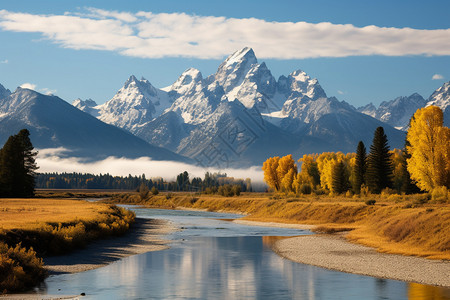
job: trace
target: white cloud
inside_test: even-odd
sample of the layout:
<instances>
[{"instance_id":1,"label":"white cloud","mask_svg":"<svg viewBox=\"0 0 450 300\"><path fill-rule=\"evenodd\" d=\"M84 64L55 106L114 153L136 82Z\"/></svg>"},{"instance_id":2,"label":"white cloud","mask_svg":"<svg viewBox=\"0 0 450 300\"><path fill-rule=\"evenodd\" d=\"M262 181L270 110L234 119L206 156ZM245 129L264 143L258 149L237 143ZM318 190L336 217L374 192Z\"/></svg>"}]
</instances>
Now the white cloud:
<instances>
[{"instance_id":1,"label":"white cloud","mask_svg":"<svg viewBox=\"0 0 450 300\"><path fill-rule=\"evenodd\" d=\"M245 169L216 169L212 168L206 169L202 167L178 162L168 161L155 161L148 157L144 157L133 159L110 157L100 161L90 162L83 161L82 159L73 157L65 158L60 158L61 154L66 155L71 152L64 148L54 148L50 149L40 149L36 160L39 167L39 172L74 172L98 174L103 174L107 173L117 176L140 175L145 174L147 178L158 177L162 177L167 180L174 180L178 174L187 170L191 177L203 177L206 171L226 173L230 176L237 178L251 178L253 183L263 183L263 173L260 167L253 167Z\"/></svg>"},{"instance_id":2,"label":"white cloud","mask_svg":"<svg viewBox=\"0 0 450 300\"><path fill-rule=\"evenodd\" d=\"M432 76L432 80L440 80L444 79L444 76L440 74L435 74Z\"/></svg>"},{"instance_id":3,"label":"white cloud","mask_svg":"<svg viewBox=\"0 0 450 300\"><path fill-rule=\"evenodd\" d=\"M28 83L24 83L19 86L22 88L27 89L36 90L37 86L36 84Z\"/></svg>"},{"instance_id":4,"label":"white cloud","mask_svg":"<svg viewBox=\"0 0 450 300\"><path fill-rule=\"evenodd\" d=\"M346 93L340 90L338 90L337 93L341 95L344 95Z\"/></svg>"},{"instance_id":5,"label":"white cloud","mask_svg":"<svg viewBox=\"0 0 450 300\"><path fill-rule=\"evenodd\" d=\"M6 59L1 61L0 60L0 64L8 64L9 61Z\"/></svg>"},{"instance_id":6,"label":"white cloud","mask_svg":"<svg viewBox=\"0 0 450 300\"><path fill-rule=\"evenodd\" d=\"M22 88L29 89L37 91L37 89L38 85L31 83L24 83L19 86ZM43 88L39 89L39 93L40 92L47 95L52 95L56 93L57 91L53 89L46 88Z\"/></svg>"},{"instance_id":7,"label":"white cloud","mask_svg":"<svg viewBox=\"0 0 450 300\"><path fill-rule=\"evenodd\" d=\"M40 93L41 92L47 95L52 95L56 94L57 90L45 88L41 88L43 89L40 89Z\"/></svg>"},{"instance_id":8,"label":"white cloud","mask_svg":"<svg viewBox=\"0 0 450 300\"><path fill-rule=\"evenodd\" d=\"M115 51L123 55L147 58L174 57L221 58L245 46L251 46L260 58L295 59L319 57L337 57L375 55L395 56L414 55L450 55L450 29L424 30L408 28L392 28L372 26L359 27L349 24L343 25L324 22L316 24L304 22L268 22L262 19L250 18L241 19L210 16L196 16L183 13L157 13L145 12L131 13L88 8L85 13L66 13L62 15L36 15L25 13L15 13L4 10L0 10L0 28L6 31L41 33L46 38L64 47L75 49L90 49Z\"/></svg>"}]
</instances>

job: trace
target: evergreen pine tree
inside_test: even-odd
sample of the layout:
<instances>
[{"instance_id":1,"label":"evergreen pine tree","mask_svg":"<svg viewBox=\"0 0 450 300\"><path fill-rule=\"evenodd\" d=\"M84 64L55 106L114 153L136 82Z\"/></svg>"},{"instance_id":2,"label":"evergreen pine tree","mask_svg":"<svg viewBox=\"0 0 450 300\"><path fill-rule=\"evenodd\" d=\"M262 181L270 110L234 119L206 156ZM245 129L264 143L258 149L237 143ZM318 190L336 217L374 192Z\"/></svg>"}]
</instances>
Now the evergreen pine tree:
<instances>
[{"instance_id":1,"label":"evergreen pine tree","mask_svg":"<svg viewBox=\"0 0 450 300\"><path fill-rule=\"evenodd\" d=\"M393 169L389 151L387 136L385 135L383 127L378 127L375 131L373 140L367 160L366 183L369 188L370 192L375 193L380 193L382 189L388 187L392 187L392 179Z\"/></svg>"},{"instance_id":2,"label":"evergreen pine tree","mask_svg":"<svg viewBox=\"0 0 450 300\"><path fill-rule=\"evenodd\" d=\"M23 129L16 135L10 136L4 146L0 151L0 197L30 197L34 196L35 180L35 172L38 168L35 161L35 157L37 154L29 138L30 133L27 129Z\"/></svg>"},{"instance_id":3,"label":"evergreen pine tree","mask_svg":"<svg viewBox=\"0 0 450 300\"><path fill-rule=\"evenodd\" d=\"M338 194L339 194L343 193L347 191L349 186L348 181L348 176L346 176L346 174L345 165L343 161L339 161L333 166L332 173L332 189L333 193Z\"/></svg>"},{"instance_id":4,"label":"evergreen pine tree","mask_svg":"<svg viewBox=\"0 0 450 300\"><path fill-rule=\"evenodd\" d=\"M407 140L406 140L404 149L402 152L403 156L402 165L402 169L404 174L402 184L400 190L400 192L407 194L411 194L418 193L420 192L420 188L412 181L411 176L407 168L407 159L410 159L411 157L407 150L410 145L409 141Z\"/></svg>"},{"instance_id":5,"label":"evergreen pine tree","mask_svg":"<svg viewBox=\"0 0 450 300\"><path fill-rule=\"evenodd\" d=\"M357 148L355 160L355 164L352 171L353 173L353 191L358 194L359 194L361 189L361 185L365 183L366 163L367 156L366 151L365 144L361 141L359 141Z\"/></svg>"}]
</instances>

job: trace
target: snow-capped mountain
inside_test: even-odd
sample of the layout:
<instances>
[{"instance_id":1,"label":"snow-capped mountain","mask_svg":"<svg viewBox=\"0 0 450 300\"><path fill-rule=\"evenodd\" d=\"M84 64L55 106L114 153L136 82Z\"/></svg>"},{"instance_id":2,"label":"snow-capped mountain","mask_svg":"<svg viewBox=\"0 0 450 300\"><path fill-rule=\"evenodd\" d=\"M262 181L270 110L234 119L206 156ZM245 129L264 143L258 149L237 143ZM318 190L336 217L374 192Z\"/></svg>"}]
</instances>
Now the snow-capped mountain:
<instances>
[{"instance_id":1,"label":"snow-capped mountain","mask_svg":"<svg viewBox=\"0 0 450 300\"><path fill-rule=\"evenodd\" d=\"M126 131L107 124L77 109L63 100L55 96L44 95L29 89L18 88L15 92L0 101L0 143L4 143L9 136L15 134L25 127L30 131L33 144L36 148L57 148L62 147L69 150L67 155L83 157L91 159L101 159L109 156L124 157L139 157L144 156L151 157L156 160L167 160L190 161L168 150L150 144Z\"/></svg>"},{"instance_id":2,"label":"snow-capped mountain","mask_svg":"<svg viewBox=\"0 0 450 300\"><path fill-rule=\"evenodd\" d=\"M11 94L10 90L5 88L4 86L0 84L0 99L3 99L7 97Z\"/></svg>"},{"instance_id":3,"label":"snow-capped mountain","mask_svg":"<svg viewBox=\"0 0 450 300\"><path fill-rule=\"evenodd\" d=\"M213 165L218 162L204 157L221 157L231 165L240 166L260 164L269 156L291 153L300 155L309 151L354 151L355 146L360 139L370 143L373 131L379 126L390 126L356 111L349 103L332 98L328 98L317 79L310 78L304 71L298 70L287 76L281 76L277 82L264 63L259 63L252 49L244 48L229 56L219 67L216 73L204 79L199 71L192 68L187 70L170 86L163 89L175 101L162 115L147 123L136 127L133 133L147 141L159 146L165 147L194 159L205 166L204 159ZM390 127L387 131L392 134L392 146L399 147L403 144L404 134ZM334 118L323 118L332 114ZM359 120L355 124L352 119ZM320 123L322 127L316 125Z\"/></svg>"},{"instance_id":4,"label":"snow-capped mountain","mask_svg":"<svg viewBox=\"0 0 450 300\"><path fill-rule=\"evenodd\" d=\"M93 101L88 100L84 101L78 99L73 102L72 105L96 117L103 122L134 132L137 127L146 123L158 116L166 109L170 106L172 101L167 92L163 91L152 86L150 82L144 78L138 80L133 74L125 83L123 87L116 93L114 97L102 105L98 105Z\"/></svg>"},{"instance_id":5,"label":"snow-capped mountain","mask_svg":"<svg viewBox=\"0 0 450 300\"><path fill-rule=\"evenodd\" d=\"M426 106L434 105L439 107L443 110L444 116L444 123L446 126L450 126L450 81L445 83L432 94L429 98L426 104Z\"/></svg>"},{"instance_id":6,"label":"snow-capped mountain","mask_svg":"<svg viewBox=\"0 0 450 300\"><path fill-rule=\"evenodd\" d=\"M398 129L403 130L407 130L409 123L410 119L417 109L425 106L426 100L420 95L415 93L407 97L397 97L396 99L382 102L378 108L376 108L371 104L358 108L358 111L364 113L373 117Z\"/></svg>"},{"instance_id":7,"label":"snow-capped mountain","mask_svg":"<svg viewBox=\"0 0 450 300\"><path fill-rule=\"evenodd\" d=\"M372 103L358 108L357 110L360 112L373 117L398 129L405 131L408 129L410 119L416 111L417 109L431 105L439 106L444 111L444 123L447 127L450 122L450 82L446 82L439 88L426 100L422 96L417 93L415 93L407 97L397 97L396 99L382 102L377 109Z\"/></svg>"}]
</instances>

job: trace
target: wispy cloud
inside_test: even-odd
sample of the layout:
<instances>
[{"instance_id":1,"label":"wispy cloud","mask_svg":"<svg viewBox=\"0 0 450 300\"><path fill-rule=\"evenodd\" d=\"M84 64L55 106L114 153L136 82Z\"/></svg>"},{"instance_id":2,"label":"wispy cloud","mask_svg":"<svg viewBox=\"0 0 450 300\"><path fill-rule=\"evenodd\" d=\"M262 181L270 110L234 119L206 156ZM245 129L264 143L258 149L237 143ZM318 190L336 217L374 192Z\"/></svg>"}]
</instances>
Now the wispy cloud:
<instances>
[{"instance_id":1,"label":"wispy cloud","mask_svg":"<svg viewBox=\"0 0 450 300\"><path fill-rule=\"evenodd\" d=\"M38 91L44 94L48 95L52 95L56 93L58 91L54 89L44 88L40 88L39 90L37 89L38 85L37 84L29 83L24 83L20 85L21 88L30 89L36 91Z\"/></svg>"},{"instance_id":2,"label":"wispy cloud","mask_svg":"<svg viewBox=\"0 0 450 300\"><path fill-rule=\"evenodd\" d=\"M435 74L432 76L432 80L440 80L444 79L444 76L440 74Z\"/></svg>"},{"instance_id":3,"label":"wispy cloud","mask_svg":"<svg viewBox=\"0 0 450 300\"><path fill-rule=\"evenodd\" d=\"M56 94L57 90L53 89L46 88L42 88L41 90L40 88L40 92L41 92L47 95L52 95Z\"/></svg>"},{"instance_id":4,"label":"wispy cloud","mask_svg":"<svg viewBox=\"0 0 450 300\"><path fill-rule=\"evenodd\" d=\"M27 89L36 90L37 86L36 84L28 83L24 83L19 86L22 88Z\"/></svg>"},{"instance_id":5,"label":"wispy cloud","mask_svg":"<svg viewBox=\"0 0 450 300\"><path fill-rule=\"evenodd\" d=\"M263 183L263 173L260 167L254 167L243 169L213 169L215 168L206 169L202 167L178 162L166 161L156 161L152 160L148 157L142 157L137 159L133 159L110 157L100 161L92 162L86 162L79 158L60 158L61 154L65 155L70 154L70 151L64 148L40 149L37 160L39 168L39 172L75 172L99 174L100 173L107 173L118 176L139 175L145 174L147 178L156 177L162 177L167 180L174 180L177 175L184 171L188 171L191 176L199 177L203 177L206 171L215 172L227 173L228 176L232 176L236 178L251 178L254 183Z\"/></svg>"},{"instance_id":6,"label":"wispy cloud","mask_svg":"<svg viewBox=\"0 0 450 300\"><path fill-rule=\"evenodd\" d=\"M251 46L260 58L295 59L321 57L338 57L376 55L393 56L416 55L450 55L450 29L423 30L408 28L391 28L374 26L358 27L350 24L342 25L325 22L316 24L304 22L271 22L254 18L233 18L189 15L184 13L156 13L146 12L130 13L89 8L81 12L67 13L63 15L38 15L26 13L17 13L4 10L0 10L0 29L8 31L41 33L44 37L64 47L75 49L89 49L115 51L122 55L149 58L173 57L220 58L244 46Z\"/></svg>"},{"instance_id":7,"label":"wispy cloud","mask_svg":"<svg viewBox=\"0 0 450 300\"><path fill-rule=\"evenodd\" d=\"M0 64L7 64L10 62L6 59L1 61L0 60Z\"/></svg>"},{"instance_id":8,"label":"wispy cloud","mask_svg":"<svg viewBox=\"0 0 450 300\"><path fill-rule=\"evenodd\" d=\"M338 90L337 93L341 95L344 95L346 93L340 90Z\"/></svg>"}]
</instances>

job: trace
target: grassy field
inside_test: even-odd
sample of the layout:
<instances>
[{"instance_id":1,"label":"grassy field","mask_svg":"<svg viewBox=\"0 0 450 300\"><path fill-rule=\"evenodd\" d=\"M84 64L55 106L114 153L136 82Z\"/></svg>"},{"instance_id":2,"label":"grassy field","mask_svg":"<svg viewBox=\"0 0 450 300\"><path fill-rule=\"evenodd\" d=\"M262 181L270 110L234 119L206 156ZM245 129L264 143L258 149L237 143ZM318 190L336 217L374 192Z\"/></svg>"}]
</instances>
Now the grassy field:
<instances>
[{"instance_id":1,"label":"grassy field","mask_svg":"<svg viewBox=\"0 0 450 300\"><path fill-rule=\"evenodd\" d=\"M324 232L350 231L346 238L352 241L374 247L380 252L384 252L418 256L436 259L450 259L450 205L445 203L431 203L426 194L409 196L393 195L371 195L363 198L318 196L288 197L263 193L244 193L238 197L225 197L214 195L174 193L156 195L143 201L136 193L115 195L113 201L123 203L137 203L152 207L166 208L173 209L178 207L240 213L246 214L247 220L318 225L318 230ZM367 205L368 200L375 200L375 205Z\"/></svg>"},{"instance_id":2,"label":"grassy field","mask_svg":"<svg viewBox=\"0 0 450 300\"><path fill-rule=\"evenodd\" d=\"M0 292L24 291L34 286L45 278L46 274L41 257L48 255L56 255L65 253L84 246L90 241L109 236L123 234L134 220L134 214L116 206L102 203L95 203L78 200L62 199L35 199L0 199Z\"/></svg>"}]
</instances>

